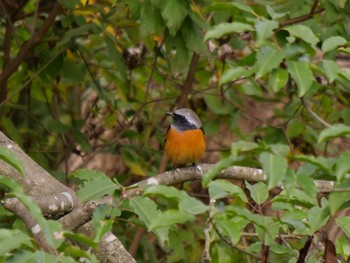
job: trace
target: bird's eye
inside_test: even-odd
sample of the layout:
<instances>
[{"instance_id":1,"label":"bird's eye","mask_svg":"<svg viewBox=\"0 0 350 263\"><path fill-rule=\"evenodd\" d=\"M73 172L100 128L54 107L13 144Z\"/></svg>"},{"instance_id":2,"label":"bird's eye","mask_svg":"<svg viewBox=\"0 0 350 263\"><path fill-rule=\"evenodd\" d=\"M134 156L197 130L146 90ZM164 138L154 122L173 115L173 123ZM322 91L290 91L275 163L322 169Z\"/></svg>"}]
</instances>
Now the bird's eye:
<instances>
[{"instance_id":1,"label":"bird's eye","mask_svg":"<svg viewBox=\"0 0 350 263\"><path fill-rule=\"evenodd\" d=\"M180 119L183 120L185 120L185 116L180 115Z\"/></svg>"}]
</instances>

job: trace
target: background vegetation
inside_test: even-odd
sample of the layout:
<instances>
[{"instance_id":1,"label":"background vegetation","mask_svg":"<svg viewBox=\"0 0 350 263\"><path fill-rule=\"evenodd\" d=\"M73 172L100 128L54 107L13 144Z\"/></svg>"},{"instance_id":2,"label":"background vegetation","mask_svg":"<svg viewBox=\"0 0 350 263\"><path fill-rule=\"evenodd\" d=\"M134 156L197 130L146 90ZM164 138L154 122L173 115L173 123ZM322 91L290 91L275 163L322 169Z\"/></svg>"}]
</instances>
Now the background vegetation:
<instances>
[{"instance_id":1,"label":"background vegetation","mask_svg":"<svg viewBox=\"0 0 350 263\"><path fill-rule=\"evenodd\" d=\"M349 256L350 218L346 213L349 205L350 135L350 74L348 64L350 28L349 1L313 0L252 1L168 0L80 1L76 0L46 1L0 1L1 72L0 77L0 129L37 163L76 194L76 205L63 213L80 215L79 225L69 224L65 217L44 212L41 197L56 189L45 184L38 191L27 186L28 162L9 146L7 139L0 140L0 170L4 196L1 209L0 260L8 262L73 262L83 258L88 262L116 262L102 254L106 233L113 233L137 262L325 262L347 261ZM203 163L217 164L205 167L203 180L192 182L197 176L187 169L179 170L179 178L191 174L182 180L163 172L172 168L163 153L164 134L169 124L164 112L181 107L193 108L202 120L207 137L208 147ZM44 236L40 240L29 226L27 215L40 225ZM26 209L23 216L18 210L5 209L10 199L19 201ZM90 238L76 229L87 222L91 225ZM145 180L158 174L160 184L144 187ZM4 172L5 162L14 167L9 174ZM232 166L255 168L237 172ZM126 187L141 181L134 190ZM85 219L78 213L90 211ZM86 208L94 200L93 210ZM218 172L230 167L223 175Z\"/></svg>"}]
</instances>

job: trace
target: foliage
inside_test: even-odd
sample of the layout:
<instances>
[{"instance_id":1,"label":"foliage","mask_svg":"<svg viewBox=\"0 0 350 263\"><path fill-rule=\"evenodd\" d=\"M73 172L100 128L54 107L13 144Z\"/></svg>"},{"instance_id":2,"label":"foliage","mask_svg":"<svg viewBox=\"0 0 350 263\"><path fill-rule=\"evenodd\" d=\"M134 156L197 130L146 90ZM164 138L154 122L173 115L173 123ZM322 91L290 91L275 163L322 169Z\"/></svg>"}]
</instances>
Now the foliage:
<instances>
[{"instance_id":1,"label":"foliage","mask_svg":"<svg viewBox=\"0 0 350 263\"><path fill-rule=\"evenodd\" d=\"M95 249L103 234L111 229L129 248L139 227L150 231L142 237L135 258L138 262L200 262L206 239L203 231L210 226L210 251L212 262L253 262L265 257L267 247L270 262L296 262L300 253L308 254L307 262L320 262L325 253L318 245L305 252L301 249L310 242L325 242L318 234L323 231L336 213L349 207L349 124L350 73L336 62L349 54L349 1L222 1L150 0L96 1L60 0L64 10L51 26L44 38L21 63L2 88L8 95L0 101L0 127L46 169L55 172L69 154L73 153L81 157L101 153L120 157L125 168L111 174L113 180L101 173L81 170L68 177L59 177L63 182L78 180L78 197L85 201L113 194L118 199L121 186L156 174L162 159L162 145L166 128L163 112L178 106L179 98L185 93L187 106L194 108L203 121L210 146L218 150L222 157L213 170L204 175L198 198L192 183L186 183L181 191L172 186L149 186L143 195L125 199L113 213L113 220L106 217L111 207L98 207L93 218L95 234L93 241L79 234L63 230L58 222L45 220L38 209L16 184L1 176L1 183L27 207L43 229L49 243L63 253L58 260L39 250L31 239L31 235L15 215L1 209L0 216L4 221L0 237L0 251L3 259L16 262L41 258L44 262L71 262L83 256L88 263L98 261L93 254L63 241L63 236ZM44 24L47 10L46 1L29 0L12 25L11 59L32 36L35 29ZM266 182L240 184L215 178L220 170L232 165L262 168L267 176ZM350 255L348 244L350 233L348 216L341 216L334 221L346 234L335 242L337 254L345 261ZM334 181L334 193L320 197L315 180ZM23 174L22 165L5 149L0 148L0 158ZM6 29L3 22L0 27L0 42L5 44ZM194 53L200 56L194 71L190 66L194 60ZM192 87L185 83L192 75L196 79ZM3 55L1 64L5 69L8 62ZM232 133L238 141L232 144ZM1 19L6 22L3 9ZM37 9L41 16L35 17Z\"/></svg>"}]
</instances>

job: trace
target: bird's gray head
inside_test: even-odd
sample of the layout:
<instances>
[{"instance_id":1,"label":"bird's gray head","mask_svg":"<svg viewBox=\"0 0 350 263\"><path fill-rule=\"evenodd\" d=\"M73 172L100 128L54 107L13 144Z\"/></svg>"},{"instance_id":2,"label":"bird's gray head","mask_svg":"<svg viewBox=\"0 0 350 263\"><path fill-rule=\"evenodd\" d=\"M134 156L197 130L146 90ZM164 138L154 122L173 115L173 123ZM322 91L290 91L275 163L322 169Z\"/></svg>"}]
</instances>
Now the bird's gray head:
<instances>
[{"instance_id":1,"label":"bird's gray head","mask_svg":"<svg viewBox=\"0 0 350 263\"><path fill-rule=\"evenodd\" d=\"M173 117L172 127L173 127L178 130L182 131L186 130L197 129L202 128L202 123L198 116L190 109L186 108L182 108L172 112L167 112L167 114Z\"/></svg>"}]
</instances>

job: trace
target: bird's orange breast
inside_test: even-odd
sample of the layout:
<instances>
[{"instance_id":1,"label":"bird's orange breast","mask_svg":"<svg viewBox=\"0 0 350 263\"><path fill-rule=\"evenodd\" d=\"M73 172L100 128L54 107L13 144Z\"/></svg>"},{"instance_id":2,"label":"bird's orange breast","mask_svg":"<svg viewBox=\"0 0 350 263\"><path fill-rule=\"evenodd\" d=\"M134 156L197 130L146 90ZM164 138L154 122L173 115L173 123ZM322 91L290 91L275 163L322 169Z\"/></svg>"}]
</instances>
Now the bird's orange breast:
<instances>
[{"instance_id":1,"label":"bird's orange breast","mask_svg":"<svg viewBox=\"0 0 350 263\"><path fill-rule=\"evenodd\" d=\"M198 162L203 155L205 151L206 147L206 143L205 136L202 130L198 129L182 131L178 131L170 127L166 135L165 150L166 153L171 162L172 162L176 165L185 165L185 164Z\"/></svg>"}]
</instances>

